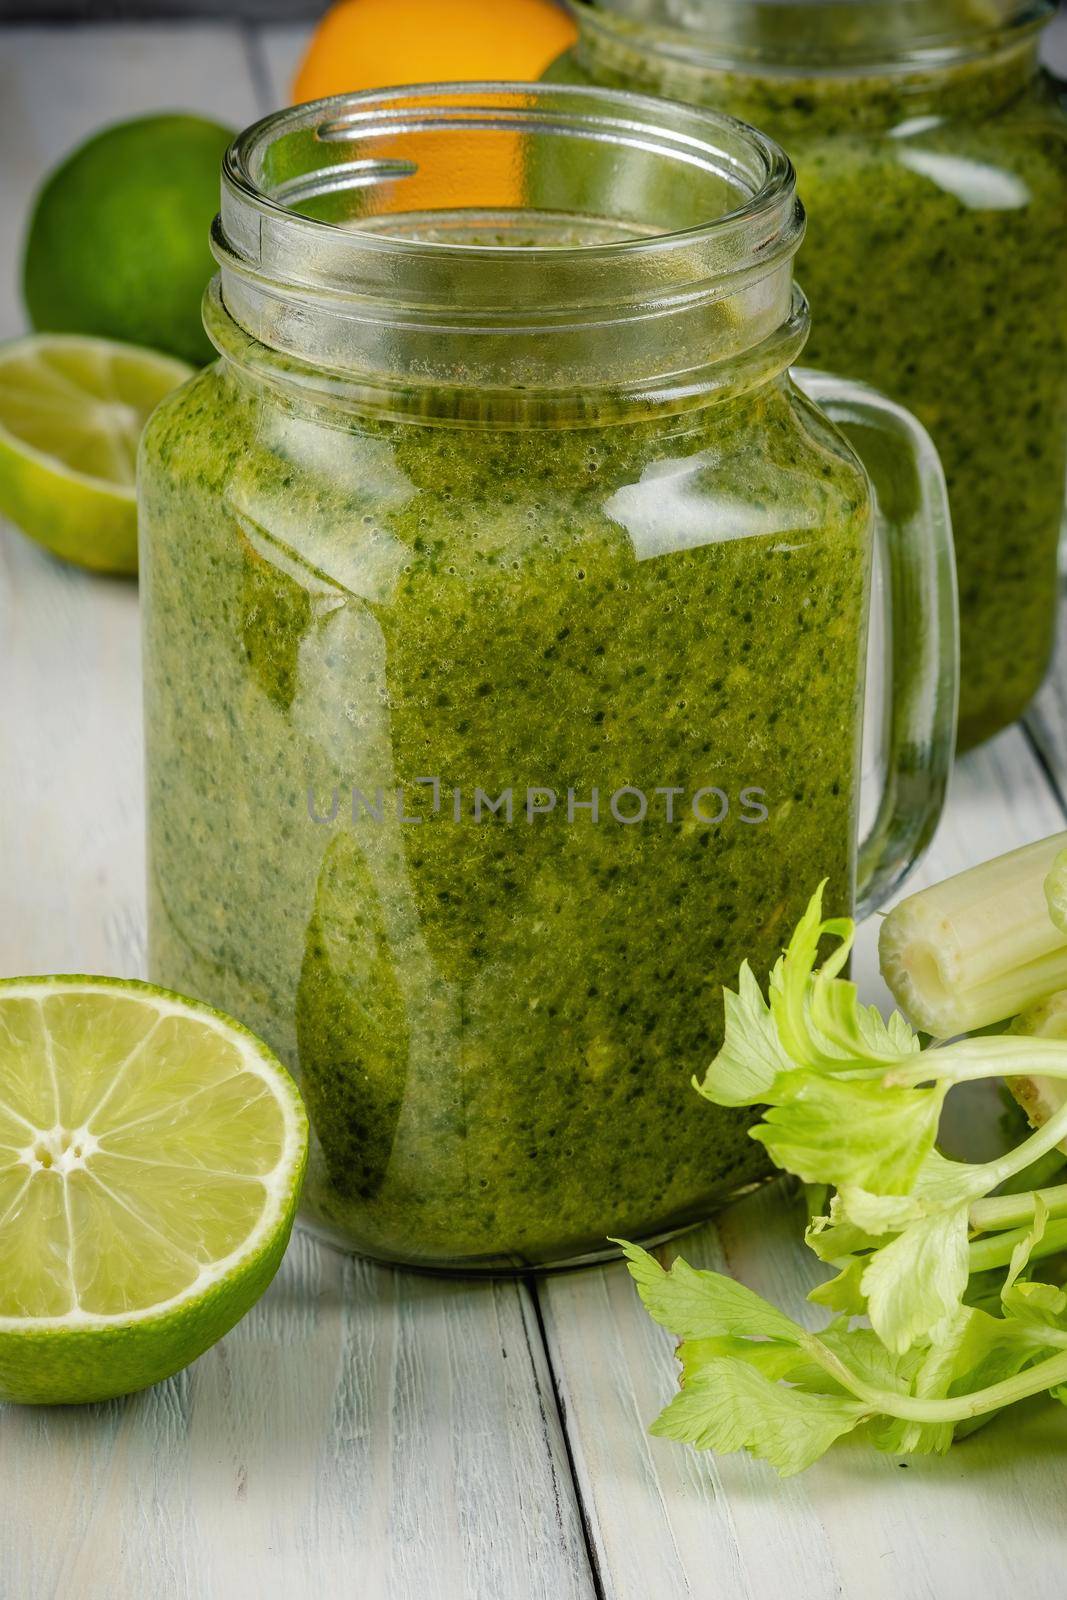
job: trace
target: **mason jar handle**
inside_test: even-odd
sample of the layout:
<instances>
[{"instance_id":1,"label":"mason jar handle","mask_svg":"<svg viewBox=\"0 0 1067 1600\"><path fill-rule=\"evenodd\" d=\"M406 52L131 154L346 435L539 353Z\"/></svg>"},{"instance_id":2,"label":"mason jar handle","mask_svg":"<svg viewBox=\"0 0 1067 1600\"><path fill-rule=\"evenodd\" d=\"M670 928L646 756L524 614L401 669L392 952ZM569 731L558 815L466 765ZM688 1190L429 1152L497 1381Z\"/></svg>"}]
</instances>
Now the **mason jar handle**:
<instances>
[{"instance_id":1,"label":"mason jar handle","mask_svg":"<svg viewBox=\"0 0 1067 1600\"><path fill-rule=\"evenodd\" d=\"M844 434L866 468L873 490L878 547L889 595L887 670L884 676L886 740L884 786L874 823L859 848L855 912L860 918L880 908L899 886L928 846L943 809L955 749L959 668L957 588L949 506L943 468L929 433L910 412L868 385L809 369L795 370L794 380Z\"/></svg>"}]
</instances>

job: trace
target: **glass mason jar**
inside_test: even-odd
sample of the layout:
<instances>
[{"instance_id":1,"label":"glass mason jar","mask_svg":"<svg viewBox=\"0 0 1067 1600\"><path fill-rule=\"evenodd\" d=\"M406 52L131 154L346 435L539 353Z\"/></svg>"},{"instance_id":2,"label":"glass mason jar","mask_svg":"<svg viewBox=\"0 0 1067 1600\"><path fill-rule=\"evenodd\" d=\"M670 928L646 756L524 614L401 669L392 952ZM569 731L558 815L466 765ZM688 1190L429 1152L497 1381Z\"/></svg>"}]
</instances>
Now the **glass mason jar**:
<instances>
[{"instance_id":1,"label":"glass mason jar","mask_svg":"<svg viewBox=\"0 0 1067 1600\"><path fill-rule=\"evenodd\" d=\"M703 1104L689 1087L720 1039L722 985L747 957L763 977L821 878L835 913L852 906L872 521L870 480L841 434L788 375L807 333L806 305L791 283L803 223L789 161L760 135L716 115L606 90L430 87L332 100L282 112L241 135L227 156L205 321L220 359L163 403L146 428L140 460L149 816L150 968L153 980L231 1011L275 1046L302 1083L315 1134L304 1216L329 1237L380 1258L432 1267L502 1270L608 1254L607 1236L657 1237L690 1223L765 1170L745 1116ZM927 840L940 806L954 733L953 566L943 482L929 439L906 413L863 388L812 376L810 387L867 449L888 528L885 566L895 595L886 792L860 868L866 904L895 884Z\"/></svg>"},{"instance_id":2,"label":"glass mason jar","mask_svg":"<svg viewBox=\"0 0 1067 1600\"><path fill-rule=\"evenodd\" d=\"M1018 717L1039 686L1050 658L1056 616L1057 564L1067 462L1067 116L1038 60L1039 34L1055 6L1043 0L700 0L574 0L580 43L551 72L552 78L626 86L728 111L770 133L792 156L811 224L797 270L815 311L808 360L868 380L908 407L929 427L949 483L959 575L962 659L959 742L971 746Z\"/></svg>"}]
</instances>

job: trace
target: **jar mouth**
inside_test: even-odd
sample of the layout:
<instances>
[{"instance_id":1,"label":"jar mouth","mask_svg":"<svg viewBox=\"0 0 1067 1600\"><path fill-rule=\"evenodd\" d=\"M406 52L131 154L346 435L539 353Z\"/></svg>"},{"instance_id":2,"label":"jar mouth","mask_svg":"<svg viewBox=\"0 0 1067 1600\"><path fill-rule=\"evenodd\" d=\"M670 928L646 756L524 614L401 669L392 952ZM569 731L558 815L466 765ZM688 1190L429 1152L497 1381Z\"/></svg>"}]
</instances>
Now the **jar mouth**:
<instances>
[{"instance_id":1,"label":"jar mouth","mask_svg":"<svg viewBox=\"0 0 1067 1600\"><path fill-rule=\"evenodd\" d=\"M223 160L222 209L213 240L219 264L259 271L279 282L370 296L384 305L486 314L524 309L535 315L641 301L772 265L799 246L802 217L795 202L795 173L785 153L767 137L726 115L614 89L489 83L424 85L339 96L276 112L240 134Z\"/></svg>"},{"instance_id":2,"label":"jar mouth","mask_svg":"<svg viewBox=\"0 0 1067 1600\"><path fill-rule=\"evenodd\" d=\"M626 40L678 64L724 70L735 68L835 74L863 71L891 72L920 70L977 58L1042 28L1056 10L1055 0L717 0L713 8L703 0L564 0L581 25L584 44Z\"/></svg>"},{"instance_id":3,"label":"jar mouth","mask_svg":"<svg viewBox=\"0 0 1067 1600\"><path fill-rule=\"evenodd\" d=\"M212 233L224 307L243 330L272 349L336 368L401 372L405 381L489 383L550 389L640 380L666 361L673 372L753 346L791 316L791 262L804 232L792 165L778 146L755 130L723 114L611 89L517 83L423 85L335 97L278 112L241 133L224 158L221 211Z\"/></svg>"}]
</instances>

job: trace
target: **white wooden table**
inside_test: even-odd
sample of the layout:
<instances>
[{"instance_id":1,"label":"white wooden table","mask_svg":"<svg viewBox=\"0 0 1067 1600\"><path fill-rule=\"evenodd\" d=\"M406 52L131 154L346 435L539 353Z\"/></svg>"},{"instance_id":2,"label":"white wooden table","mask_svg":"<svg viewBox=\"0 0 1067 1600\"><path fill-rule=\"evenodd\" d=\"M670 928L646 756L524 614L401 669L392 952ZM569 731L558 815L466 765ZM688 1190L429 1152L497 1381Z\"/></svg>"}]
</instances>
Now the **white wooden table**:
<instances>
[{"instance_id":1,"label":"white wooden table","mask_svg":"<svg viewBox=\"0 0 1067 1600\"><path fill-rule=\"evenodd\" d=\"M547 1600L998 1600L1015 1591L1032 1600L1063 1600L1067 1413L1038 1401L991 1425L945 1460L904 1465L854 1443L785 1485L758 1463L695 1456L644 1431L675 1383L671 1342L648 1321L618 1266L532 1283L431 1281L348 1259L298 1234L274 1287L240 1327L183 1375L140 1397L83 1410L0 1409L0 1600ZM0 974L80 970L136 976L144 967L137 595L133 585L91 579L47 558L9 527L0 530ZM195 108L237 125L283 101L303 30L200 25L0 30L0 337L22 330L15 267L26 206L42 173L66 148L106 121L147 109ZM1030 718L960 764L947 816L919 879L926 882L1065 826L1067 787L1067 649ZM809 1281L797 1225L772 1189L736 1207L684 1242L691 1260L721 1266L797 1310ZM871 997L880 995L870 929L864 930L858 974Z\"/></svg>"}]
</instances>

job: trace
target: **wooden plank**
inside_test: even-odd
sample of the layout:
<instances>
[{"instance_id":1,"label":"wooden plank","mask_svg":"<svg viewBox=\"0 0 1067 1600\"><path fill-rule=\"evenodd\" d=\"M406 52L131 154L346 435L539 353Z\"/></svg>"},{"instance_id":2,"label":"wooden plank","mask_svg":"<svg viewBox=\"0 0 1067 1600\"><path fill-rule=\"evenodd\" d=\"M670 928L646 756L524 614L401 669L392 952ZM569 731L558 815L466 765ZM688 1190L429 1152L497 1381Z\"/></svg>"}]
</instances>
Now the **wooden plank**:
<instances>
[{"instance_id":1,"label":"wooden plank","mask_svg":"<svg viewBox=\"0 0 1067 1600\"><path fill-rule=\"evenodd\" d=\"M1042 688L1026 716L1026 725L1062 798L1067 802L1067 595L1061 600L1057 643L1050 671Z\"/></svg>"},{"instance_id":2,"label":"wooden plank","mask_svg":"<svg viewBox=\"0 0 1067 1600\"><path fill-rule=\"evenodd\" d=\"M7 841L0 926L0 972L93 971L130 975L143 971L143 850L140 751L139 625L134 585L88 577L49 559L10 527L0 525L0 681L4 686L5 759L0 767L0 838ZM242 32L234 27L7 29L0 50L0 146L5 152L0 195L8 225L0 233L0 337L12 337L25 329L18 284L22 234L33 195L46 172L63 154L99 127L132 114L177 107L243 122L256 110Z\"/></svg>"},{"instance_id":3,"label":"wooden plank","mask_svg":"<svg viewBox=\"0 0 1067 1600\"><path fill-rule=\"evenodd\" d=\"M238 1329L185 1374L145 1395L104 1407L52 1412L0 1408L0 1597L39 1600L72 1593L93 1600L143 1593L150 1600L310 1600L344 1591L389 1600L432 1594L445 1600L592 1600L592 1580L535 1308L524 1286L422 1280L352 1260L300 1234L269 1294ZM130 975L144 970L141 728L136 587L98 580L52 561L10 528L0 528L1 837L4 842L0 972L97 971ZM0 140L10 159L0 173L0 201L8 218L21 218L40 175L71 143L108 120L136 110L183 105L241 123L265 109L239 29L29 30L0 34ZM19 331L11 241L5 233L0 264L0 334Z\"/></svg>"},{"instance_id":4,"label":"wooden plank","mask_svg":"<svg viewBox=\"0 0 1067 1600\"><path fill-rule=\"evenodd\" d=\"M6 976L40 972L95 972L131 976L144 972L143 908L144 886L138 619L135 588L127 582L92 579L61 566L8 527L0 524L0 681L4 685L3 761L0 765L0 837L4 842L0 969Z\"/></svg>"},{"instance_id":5,"label":"wooden plank","mask_svg":"<svg viewBox=\"0 0 1067 1600\"><path fill-rule=\"evenodd\" d=\"M1059 1475L1049 1470L1049 1456L1067 1443L1067 1418L1052 1402L1033 1405L979 1433L944 1461L910 1463L906 1469L857 1442L844 1446L799 1479L782 1482L765 1466L739 1457L713 1459L646 1436L645 1427L672 1393L677 1377L671 1342L645 1315L621 1266L547 1280L538 1287L553 1366L590 1532L608 1600L647 1600L648 1595L685 1595L691 1600L758 1600L788 1592L792 1600L964 1600L1006 1593L1018 1583L1039 1600L1057 1600L1062 1592ZM915 883L929 882L1064 826L1063 816L1022 733L1014 728L960 763L945 820ZM717 1221L686 1236L677 1246L693 1263L728 1271L797 1315L820 1319L802 1300L819 1269L800 1246L801 1216L777 1184L725 1212ZM883 998L874 951L877 918L861 930L856 977L868 998Z\"/></svg>"},{"instance_id":6,"label":"wooden plank","mask_svg":"<svg viewBox=\"0 0 1067 1600\"><path fill-rule=\"evenodd\" d=\"M965 1600L1006 1595L1017 1584L1039 1600L1060 1600L1062 1593L1061 1477L1052 1460L1067 1440L1067 1420L1053 1402L1035 1403L983 1430L943 1460L915 1460L905 1468L858 1442L845 1443L800 1478L781 1481L765 1465L740 1457L711 1458L647 1436L642 1430L673 1391L676 1370L669 1339L646 1318L622 1269L611 1268L551 1281L541 1288L551 1352L608 1600L646 1600L649 1595L684 1595L689 1600L764 1600L788 1593L790 1600ZM727 1271L804 1320L819 1325L802 1296L815 1280L796 1244L803 1217L770 1188L724 1214L718 1224L686 1237L680 1246L693 1264Z\"/></svg>"},{"instance_id":7,"label":"wooden plank","mask_svg":"<svg viewBox=\"0 0 1067 1600\"><path fill-rule=\"evenodd\" d=\"M538 1405L538 1379L551 1392L529 1299L509 1283L475 1284L397 1274L351 1259L298 1234L279 1278L255 1313L183 1376L121 1403L55 1412L3 1408L0 1594L34 1600L71 1595L97 1600L140 1594L157 1600L313 1600L343 1592L373 1600L591 1600L592 1589L569 1482L558 1475L564 1456L556 1415Z\"/></svg>"},{"instance_id":8,"label":"wooden plank","mask_svg":"<svg viewBox=\"0 0 1067 1600\"><path fill-rule=\"evenodd\" d=\"M280 107L290 103L293 78L312 34L313 26L303 23L285 26L274 25L258 31L266 81L273 106Z\"/></svg>"}]
</instances>

